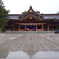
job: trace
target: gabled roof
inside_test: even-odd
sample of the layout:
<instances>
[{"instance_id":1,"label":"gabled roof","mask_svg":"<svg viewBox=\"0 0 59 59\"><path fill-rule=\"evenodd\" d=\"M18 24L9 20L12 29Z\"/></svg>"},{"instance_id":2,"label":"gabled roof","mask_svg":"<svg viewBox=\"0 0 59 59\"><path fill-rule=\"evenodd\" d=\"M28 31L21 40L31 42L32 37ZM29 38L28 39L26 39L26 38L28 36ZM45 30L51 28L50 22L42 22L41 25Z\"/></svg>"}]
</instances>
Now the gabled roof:
<instances>
[{"instance_id":1,"label":"gabled roof","mask_svg":"<svg viewBox=\"0 0 59 59\"><path fill-rule=\"evenodd\" d=\"M38 19L43 18L43 16L39 14L32 9L32 6L30 6L29 10L23 14L19 16L19 19L23 19L29 17L36 17Z\"/></svg>"},{"instance_id":2,"label":"gabled roof","mask_svg":"<svg viewBox=\"0 0 59 59\"><path fill-rule=\"evenodd\" d=\"M42 14L35 12L32 8L32 6L30 6L29 10L23 14L11 14L7 15L10 17L8 18L12 20L16 20L25 19L31 17L38 19L44 19L42 20L53 19L57 19L54 21L59 21L59 14Z\"/></svg>"}]
</instances>

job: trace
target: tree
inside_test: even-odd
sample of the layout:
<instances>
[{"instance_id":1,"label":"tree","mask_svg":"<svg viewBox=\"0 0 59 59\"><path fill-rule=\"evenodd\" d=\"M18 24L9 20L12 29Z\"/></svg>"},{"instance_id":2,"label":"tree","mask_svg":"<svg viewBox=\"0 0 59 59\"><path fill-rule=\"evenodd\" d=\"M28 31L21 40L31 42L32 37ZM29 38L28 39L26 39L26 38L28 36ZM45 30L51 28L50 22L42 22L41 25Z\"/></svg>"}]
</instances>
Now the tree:
<instances>
[{"instance_id":1,"label":"tree","mask_svg":"<svg viewBox=\"0 0 59 59\"><path fill-rule=\"evenodd\" d=\"M40 11L35 11L38 13L40 13Z\"/></svg>"},{"instance_id":2,"label":"tree","mask_svg":"<svg viewBox=\"0 0 59 59\"><path fill-rule=\"evenodd\" d=\"M41 14L43 14L42 12Z\"/></svg>"},{"instance_id":3,"label":"tree","mask_svg":"<svg viewBox=\"0 0 59 59\"><path fill-rule=\"evenodd\" d=\"M56 13L59 14L59 11Z\"/></svg>"},{"instance_id":4,"label":"tree","mask_svg":"<svg viewBox=\"0 0 59 59\"><path fill-rule=\"evenodd\" d=\"M59 27L57 25L56 29L59 30Z\"/></svg>"},{"instance_id":5,"label":"tree","mask_svg":"<svg viewBox=\"0 0 59 59\"><path fill-rule=\"evenodd\" d=\"M25 12L22 12L23 15L26 11L23 11Z\"/></svg>"},{"instance_id":6,"label":"tree","mask_svg":"<svg viewBox=\"0 0 59 59\"><path fill-rule=\"evenodd\" d=\"M0 0L0 28L4 28L5 26L6 24L7 26L8 20L8 14L9 10L6 10L2 0Z\"/></svg>"}]
</instances>

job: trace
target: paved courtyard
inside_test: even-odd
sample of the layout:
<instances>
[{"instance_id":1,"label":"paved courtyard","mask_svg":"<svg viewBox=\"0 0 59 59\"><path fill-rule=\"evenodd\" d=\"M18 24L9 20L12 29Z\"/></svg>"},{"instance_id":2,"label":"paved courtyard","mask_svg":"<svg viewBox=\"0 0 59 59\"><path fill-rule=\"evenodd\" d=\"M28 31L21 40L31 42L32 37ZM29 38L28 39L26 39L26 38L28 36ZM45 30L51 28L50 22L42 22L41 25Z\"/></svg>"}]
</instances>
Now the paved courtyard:
<instances>
[{"instance_id":1,"label":"paved courtyard","mask_svg":"<svg viewBox=\"0 0 59 59\"><path fill-rule=\"evenodd\" d=\"M55 52L58 54L57 58L59 55L59 34L0 34L0 58L7 58L10 53L11 52L15 52L14 55L16 52L20 52L19 51L23 53L24 55L24 53L29 54L27 55L31 58L34 58L35 54L39 53L39 52L43 52L43 56L44 54L44 52L49 52L49 55L51 51L54 55L54 51ZM40 55L41 55L42 54L40 54Z\"/></svg>"}]
</instances>

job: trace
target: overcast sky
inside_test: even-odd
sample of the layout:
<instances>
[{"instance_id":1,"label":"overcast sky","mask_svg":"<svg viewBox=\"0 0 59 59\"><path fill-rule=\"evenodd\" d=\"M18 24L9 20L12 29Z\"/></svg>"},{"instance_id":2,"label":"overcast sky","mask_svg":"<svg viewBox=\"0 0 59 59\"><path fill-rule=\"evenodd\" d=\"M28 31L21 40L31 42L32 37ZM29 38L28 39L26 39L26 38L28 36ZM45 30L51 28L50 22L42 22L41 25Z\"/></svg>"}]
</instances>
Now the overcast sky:
<instances>
[{"instance_id":1,"label":"overcast sky","mask_svg":"<svg viewBox=\"0 0 59 59\"><path fill-rule=\"evenodd\" d=\"M28 10L31 5L32 7L35 11L40 11L40 13L48 14L46 13L50 14L55 13L59 11L59 0L2 0L4 3L6 9L11 11L10 12L9 14L20 14L24 11L26 10L27 11Z\"/></svg>"}]
</instances>

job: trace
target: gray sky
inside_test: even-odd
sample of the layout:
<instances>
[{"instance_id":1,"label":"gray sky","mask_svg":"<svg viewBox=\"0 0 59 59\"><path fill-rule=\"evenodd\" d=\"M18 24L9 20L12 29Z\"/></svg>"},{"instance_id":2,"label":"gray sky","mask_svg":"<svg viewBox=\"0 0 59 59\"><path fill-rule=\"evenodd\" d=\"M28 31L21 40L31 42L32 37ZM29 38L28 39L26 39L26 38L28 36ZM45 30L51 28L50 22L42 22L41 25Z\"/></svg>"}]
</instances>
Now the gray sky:
<instances>
[{"instance_id":1,"label":"gray sky","mask_svg":"<svg viewBox=\"0 0 59 59\"><path fill-rule=\"evenodd\" d=\"M35 11L40 11L40 13L48 14L46 13L51 14L53 14L59 11L59 0L2 0L4 3L6 9L9 10L10 10L10 14L20 14L24 11L26 10L27 11L28 10L31 5Z\"/></svg>"}]
</instances>

